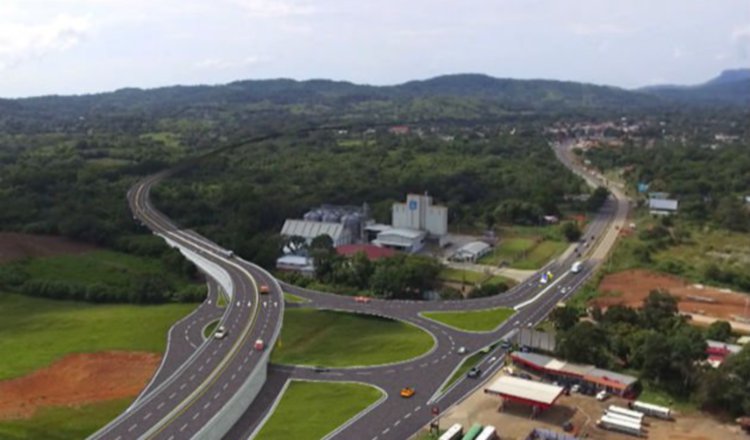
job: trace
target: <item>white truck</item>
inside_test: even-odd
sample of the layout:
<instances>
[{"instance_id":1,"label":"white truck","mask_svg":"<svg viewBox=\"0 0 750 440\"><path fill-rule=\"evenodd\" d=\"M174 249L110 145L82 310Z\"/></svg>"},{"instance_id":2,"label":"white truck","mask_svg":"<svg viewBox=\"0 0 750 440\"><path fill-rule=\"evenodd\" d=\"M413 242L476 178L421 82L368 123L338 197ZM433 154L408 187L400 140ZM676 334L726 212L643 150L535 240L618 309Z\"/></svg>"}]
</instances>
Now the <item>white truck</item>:
<instances>
[{"instance_id":1,"label":"white truck","mask_svg":"<svg viewBox=\"0 0 750 440\"><path fill-rule=\"evenodd\" d=\"M669 420L672 418L672 414L670 408L638 401L634 401L629 406L634 410L643 413L647 415Z\"/></svg>"},{"instance_id":2,"label":"white truck","mask_svg":"<svg viewBox=\"0 0 750 440\"><path fill-rule=\"evenodd\" d=\"M643 422L644 414L640 412L631 410L629 409L614 405L610 405L607 410L607 413L618 414L632 418L636 420L641 423Z\"/></svg>"},{"instance_id":3,"label":"white truck","mask_svg":"<svg viewBox=\"0 0 750 440\"><path fill-rule=\"evenodd\" d=\"M642 436L642 430L640 425L636 423L630 423L604 415L597 422L597 426L598 426L604 429L626 433L631 434L637 436Z\"/></svg>"}]
</instances>

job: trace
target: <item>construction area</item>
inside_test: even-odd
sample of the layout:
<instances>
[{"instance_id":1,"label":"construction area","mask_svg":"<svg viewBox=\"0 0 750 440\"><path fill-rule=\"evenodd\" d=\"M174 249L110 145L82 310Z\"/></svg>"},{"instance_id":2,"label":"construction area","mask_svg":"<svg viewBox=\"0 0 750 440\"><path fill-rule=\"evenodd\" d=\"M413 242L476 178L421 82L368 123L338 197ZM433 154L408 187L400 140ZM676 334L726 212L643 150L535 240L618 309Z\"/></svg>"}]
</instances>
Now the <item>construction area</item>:
<instances>
[{"instance_id":1,"label":"construction area","mask_svg":"<svg viewBox=\"0 0 750 440\"><path fill-rule=\"evenodd\" d=\"M444 430L457 423L465 427L476 424L496 426L499 439L526 439L534 429L544 429L579 438L610 440L626 440L640 437L597 427L597 423L613 405L628 409L628 400L615 396L610 396L601 401L594 397L573 392L566 396L560 387L539 382L531 390L521 387L520 379L510 376L505 368L492 377L461 403L445 411L440 420L440 425ZM700 413L684 414L674 412L670 420L649 416L643 417L641 438L656 440L707 440L714 439L739 440L748 438L738 425L729 423L725 424ZM569 423L572 429L566 433L563 427ZM503 394L512 394L511 398L503 398ZM532 402L537 400L544 405L539 406ZM538 391L538 396L532 397L534 390ZM532 380L536 381L538 377L532 376Z\"/></svg>"},{"instance_id":2,"label":"construction area","mask_svg":"<svg viewBox=\"0 0 750 440\"><path fill-rule=\"evenodd\" d=\"M699 325L708 325L717 319L726 320L732 324L733 330L737 332L750 334L750 294L734 292L728 289L722 289L690 283L683 279L675 276L641 269L635 269L607 275L602 281L598 289L605 295L591 300L589 305L594 305L604 308L614 305L624 305L636 308L641 306L651 290L659 289L665 290L675 297L679 298L678 307L681 313L691 316L692 320Z\"/></svg>"}]
</instances>

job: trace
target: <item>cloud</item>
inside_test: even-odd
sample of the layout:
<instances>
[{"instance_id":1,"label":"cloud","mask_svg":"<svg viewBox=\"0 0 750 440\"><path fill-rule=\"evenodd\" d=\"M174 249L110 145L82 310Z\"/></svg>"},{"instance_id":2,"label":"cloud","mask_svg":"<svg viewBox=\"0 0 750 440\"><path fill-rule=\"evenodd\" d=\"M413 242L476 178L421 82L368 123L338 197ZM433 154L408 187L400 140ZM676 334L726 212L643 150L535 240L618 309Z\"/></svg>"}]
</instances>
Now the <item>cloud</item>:
<instances>
[{"instance_id":1,"label":"cloud","mask_svg":"<svg viewBox=\"0 0 750 440\"><path fill-rule=\"evenodd\" d=\"M577 23L567 27L569 31L576 35L585 36L619 35L627 34L633 31L631 28L615 24L609 23L585 24L587 23Z\"/></svg>"},{"instance_id":2,"label":"cloud","mask_svg":"<svg viewBox=\"0 0 750 440\"><path fill-rule=\"evenodd\" d=\"M239 60L231 60L215 58L211 58L205 59L195 64L195 67L201 69L206 69L223 70L249 66L250 65L257 64L259 60L257 57L247 57Z\"/></svg>"},{"instance_id":3,"label":"cloud","mask_svg":"<svg viewBox=\"0 0 750 440\"><path fill-rule=\"evenodd\" d=\"M746 38L750 38L750 24L746 24L746 25L734 28L731 35L732 40L735 41L741 40Z\"/></svg>"},{"instance_id":4,"label":"cloud","mask_svg":"<svg viewBox=\"0 0 750 440\"><path fill-rule=\"evenodd\" d=\"M249 15L254 17L271 18L280 18L294 16L310 15L314 12L314 8L308 4L303 4L295 1L283 0L232 0L232 2L244 10Z\"/></svg>"},{"instance_id":5,"label":"cloud","mask_svg":"<svg viewBox=\"0 0 750 440\"><path fill-rule=\"evenodd\" d=\"M60 15L45 23L39 24L26 24L15 22L0 23L0 70L11 68L28 60L42 57L50 53L65 51L77 45L86 38L92 27L90 17L75 17L67 15Z\"/></svg>"}]
</instances>

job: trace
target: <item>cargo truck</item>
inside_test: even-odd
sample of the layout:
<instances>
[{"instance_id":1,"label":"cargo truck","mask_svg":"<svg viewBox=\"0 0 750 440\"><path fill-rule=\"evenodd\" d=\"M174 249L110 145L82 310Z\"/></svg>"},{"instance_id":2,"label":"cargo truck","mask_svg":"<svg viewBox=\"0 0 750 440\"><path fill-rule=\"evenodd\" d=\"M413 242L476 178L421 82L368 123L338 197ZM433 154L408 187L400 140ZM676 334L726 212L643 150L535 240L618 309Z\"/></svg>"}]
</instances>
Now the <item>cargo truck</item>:
<instances>
[{"instance_id":1,"label":"cargo truck","mask_svg":"<svg viewBox=\"0 0 750 440\"><path fill-rule=\"evenodd\" d=\"M615 413L605 410L603 414L604 415L615 420L618 420L628 424L633 424L637 425L642 430L642 422L634 418L630 417L620 414Z\"/></svg>"},{"instance_id":2,"label":"cargo truck","mask_svg":"<svg viewBox=\"0 0 750 440\"><path fill-rule=\"evenodd\" d=\"M610 405L606 412L615 414L619 414L635 419L641 423L643 423L644 414L640 412L631 410L621 407L613 405Z\"/></svg>"},{"instance_id":3,"label":"cargo truck","mask_svg":"<svg viewBox=\"0 0 750 440\"><path fill-rule=\"evenodd\" d=\"M604 429L621 432L641 437L642 431L640 425L633 423L622 422L622 421L603 415L597 422L597 426L598 426Z\"/></svg>"},{"instance_id":4,"label":"cargo truck","mask_svg":"<svg viewBox=\"0 0 750 440\"><path fill-rule=\"evenodd\" d=\"M476 440L476 439L482 431L484 427L480 424L477 423L472 426L462 438L462 440Z\"/></svg>"},{"instance_id":5,"label":"cargo truck","mask_svg":"<svg viewBox=\"0 0 750 440\"><path fill-rule=\"evenodd\" d=\"M493 426L489 425L484 427L484 428L476 439L477 440L494 440L498 439L496 428Z\"/></svg>"},{"instance_id":6,"label":"cargo truck","mask_svg":"<svg viewBox=\"0 0 750 440\"><path fill-rule=\"evenodd\" d=\"M657 405L647 403L639 401L636 401L629 404L630 409L643 413L646 415L652 416L668 420L672 418L672 414L669 408Z\"/></svg>"},{"instance_id":7,"label":"cargo truck","mask_svg":"<svg viewBox=\"0 0 750 440\"><path fill-rule=\"evenodd\" d=\"M453 425L439 437L439 440L460 440L463 436L463 428L461 424L457 423Z\"/></svg>"}]
</instances>

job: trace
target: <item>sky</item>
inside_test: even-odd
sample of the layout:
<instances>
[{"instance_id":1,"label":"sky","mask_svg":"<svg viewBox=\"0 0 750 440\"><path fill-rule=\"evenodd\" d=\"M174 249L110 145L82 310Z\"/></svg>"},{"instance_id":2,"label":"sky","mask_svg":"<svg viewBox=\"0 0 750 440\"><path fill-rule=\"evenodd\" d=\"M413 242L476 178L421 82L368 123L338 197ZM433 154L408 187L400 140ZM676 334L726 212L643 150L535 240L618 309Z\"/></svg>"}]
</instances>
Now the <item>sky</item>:
<instances>
[{"instance_id":1,"label":"sky","mask_svg":"<svg viewBox=\"0 0 750 440\"><path fill-rule=\"evenodd\" d=\"M148 88L176 84L219 84L241 79L284 78L304 79L326 78L378 85L398 83L452 73L483 73L502 78L540 78L579 81L630 88L661 83L698 84L729 68L750 67L750 2L746 0L59 0L1 0L0 5L0 97L10 97L101 92L126 87Z\"/></svg>"}]
</instances>

